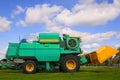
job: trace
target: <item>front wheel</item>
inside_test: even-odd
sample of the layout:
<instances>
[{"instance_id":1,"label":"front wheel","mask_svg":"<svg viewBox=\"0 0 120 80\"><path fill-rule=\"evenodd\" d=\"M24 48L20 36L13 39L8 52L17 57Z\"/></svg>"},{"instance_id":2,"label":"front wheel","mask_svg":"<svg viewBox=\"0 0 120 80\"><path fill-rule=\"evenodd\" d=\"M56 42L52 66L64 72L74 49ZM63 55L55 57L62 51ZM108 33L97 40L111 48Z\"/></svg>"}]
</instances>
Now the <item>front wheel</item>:
<instances>
[{"instance_id":1,"label":"front wheel","mask_svg":"<svg viewBox=\"0 0 120 80\"><path fill-rule=\"evenodd\" d=\"M79 71L80 65L80 61L78 56L74 55L66 55L62 57L60 63L60 67L61 71L68 72L74 72Z\"/></svg>"},{"instance_id":2,"label":"front wheel","mask_svg":"<svg viewBox=\"0 0 120 80\"><path fill-rule=\"evenodd\" d=\"M25 61L22 66L22 69L23 73L30 74L36 73L37 67L36 63L33 61Z\"/></svg>"}]
</instances>

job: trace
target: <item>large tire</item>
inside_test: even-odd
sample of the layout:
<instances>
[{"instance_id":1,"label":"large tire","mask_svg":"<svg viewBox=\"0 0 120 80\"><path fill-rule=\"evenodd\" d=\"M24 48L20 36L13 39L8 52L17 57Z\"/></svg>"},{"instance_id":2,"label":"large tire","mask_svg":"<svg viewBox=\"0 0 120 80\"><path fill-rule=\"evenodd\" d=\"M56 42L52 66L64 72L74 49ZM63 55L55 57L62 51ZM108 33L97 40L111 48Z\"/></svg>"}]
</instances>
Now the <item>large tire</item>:
<instances>
[{"instance_id":1,"label":"large tire","mask_svg":"<svg viewBox=\"0 0 120 80\"><path fill-rule=\"evenodd\" d=\"M33 61L25 61L22 66L22 69L23 73L27 74L31 74L36 73L37 69L37 66L35 62Z\"/></svg>"},{"instance_id":2,"label":"large tire","mask_svg":"<svg viewBox=\"0 0 120 80\"><path fill-rule=\"evenodd\" d=\"M64 55L66 56L62 56L60 63L60 70L64 72L74 72L79 71L80 65L80 60L78 56L74 55Z\"/></svg>"}]
</instances>

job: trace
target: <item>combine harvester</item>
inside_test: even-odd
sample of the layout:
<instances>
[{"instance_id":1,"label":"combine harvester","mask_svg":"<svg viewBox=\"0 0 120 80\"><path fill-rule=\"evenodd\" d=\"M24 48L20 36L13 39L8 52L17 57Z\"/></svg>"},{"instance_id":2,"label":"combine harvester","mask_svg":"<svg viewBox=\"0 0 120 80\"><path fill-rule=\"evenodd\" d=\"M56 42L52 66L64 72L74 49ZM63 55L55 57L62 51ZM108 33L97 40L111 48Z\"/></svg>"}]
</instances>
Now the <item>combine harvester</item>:
<instances>
[{"instance_id":1,"label":"combine harvester","mask_svg":"<svg viewBox=\"0 0 120 80\"><path fill-rule=\"evenodd\" d=\"M118 53L118 50L112 48L108 46L103 46L94 52L88 54L83 52L80 47L80 43L81 41L80 37L72 37L68 35L64 34L63 34L62 38L58 33L40 33L37 40L35 40L31 42L29 42L25 39L22 40L18 43L9 43L9 46L6 55L7 62L3 61L0 64L1 67L6 66L6 68L19 69L21 69L23 72L24 73L30 74L35 73L39 70L54 70L59 68L61 70L59 71L68 72L74 72L79 71L80 65L88 63L100 63L100 64L112 57L114 55Z\"/></svg>"}]
</instances>

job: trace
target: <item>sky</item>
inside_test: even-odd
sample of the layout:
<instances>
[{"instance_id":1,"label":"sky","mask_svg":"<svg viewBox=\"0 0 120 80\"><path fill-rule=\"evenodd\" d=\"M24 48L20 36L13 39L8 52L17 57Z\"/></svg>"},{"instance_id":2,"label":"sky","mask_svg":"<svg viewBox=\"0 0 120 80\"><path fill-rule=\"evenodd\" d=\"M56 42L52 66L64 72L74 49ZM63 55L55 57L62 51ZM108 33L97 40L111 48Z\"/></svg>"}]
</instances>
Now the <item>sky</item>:
<instances>
[{"instance_id":1,"label":"sky","mask_svg":"<svg viewBox=\"0 0 120 80\"><path fill-rule=\"evenodd\" d=\"M41 32L56 32L60 34L60 35L64 34L68 34L71 36L80 36L82 40L80 44L83 51L85 51L89 52L94 51L103 45L107 45L112 47L117 48L120 46L120 0L0 0L0 49L0 59L4 58L9 43L12 42L14 43L19 42L19 37L25 35L33 34L37 34Z\"/></svg>"}]
</instances>

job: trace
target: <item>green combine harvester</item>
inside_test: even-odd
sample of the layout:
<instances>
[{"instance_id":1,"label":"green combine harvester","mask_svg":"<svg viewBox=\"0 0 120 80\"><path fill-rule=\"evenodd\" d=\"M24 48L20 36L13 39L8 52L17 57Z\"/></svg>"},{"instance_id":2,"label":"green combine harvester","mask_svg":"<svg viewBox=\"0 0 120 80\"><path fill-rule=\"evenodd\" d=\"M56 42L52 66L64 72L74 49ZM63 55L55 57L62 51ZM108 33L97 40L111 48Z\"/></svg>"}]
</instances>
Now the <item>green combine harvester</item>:
<instances>
[{"instance_id":1,"label":"green combine harvester","mask_svg":"<svg viewBox=\"0 0 120 80\"><path fill-rule=\"evenodd\" d=\"M7 68L22 69L23 73L25 73L30 74L35 73L39 70L54 70L59 68L60 71L67 72L74 72L79 71L80 67L80 65L85 64L88 62L90 63L94 63L99 62L97 63L102 63L109 58L118 52L118 51L110 47L106 46L103 47L99 49L95 52L93 52L89 54L84 53L81 49L80 47L80 43L81 41L80 37L72 37L68 35L64 34L63 34L61 38L60 35L57 33L40 33L37 39L38 40L31 41L33 42L29 42L25 39L23 39L18 43L9 43L9 46L6 55L7 62L4 61L0 63L0 66L2 66L5 64ZM109 54L104 54L107 53ZM102 57L105 56L104 58ZM8 61L8 64L5 63L7 63ZM108 52L106 52L107 50ZM109 48L109 51L108 50Z\"/></svg>"}]
</instances>

